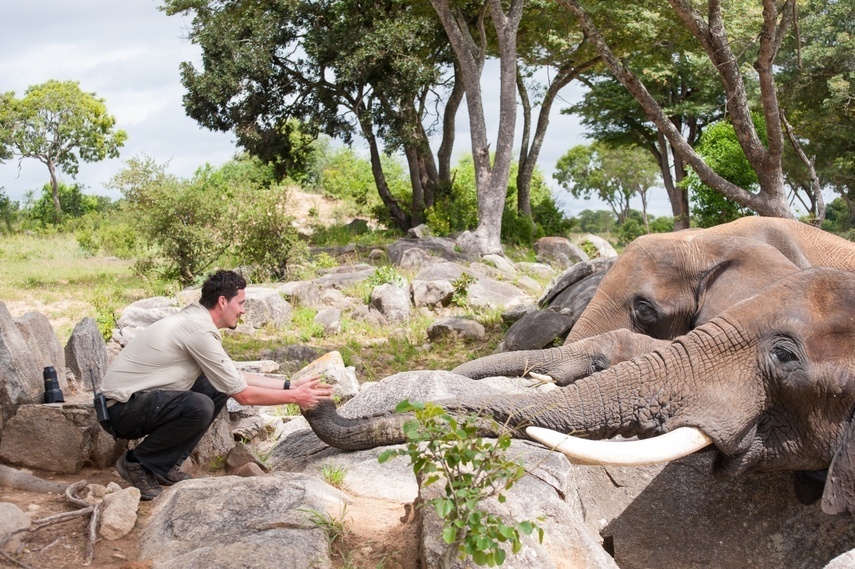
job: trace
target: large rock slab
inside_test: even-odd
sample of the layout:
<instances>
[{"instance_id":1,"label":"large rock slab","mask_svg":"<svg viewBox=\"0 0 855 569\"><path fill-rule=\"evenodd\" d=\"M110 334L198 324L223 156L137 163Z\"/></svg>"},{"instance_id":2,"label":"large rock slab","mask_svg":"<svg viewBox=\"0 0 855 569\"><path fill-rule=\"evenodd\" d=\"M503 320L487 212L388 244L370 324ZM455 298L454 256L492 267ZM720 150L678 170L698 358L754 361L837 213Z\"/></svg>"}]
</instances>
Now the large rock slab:
<instances>
[{"instance_id":1,"label":"large rock slab","mask_svg":"<svg viewBox=\"0 0 855 569\"><path fill-rule=\"evenodd\" d=\"M267 569L273 567L287 569L328 568L332 566L326 537L322 529L310 520L310 510L339 517L346 498L342 493L314 476L290 473L276 473L266 476L245 478L234 476L193 479L167 489L157 500L148 522L140 537L139 559L151 562L155 569L207 569L214 567L225 569Z\"/></svg>"},{"instance_id":2,"label":"large rock slab","mask_svg":"<svg viewBox=\"0 0 855 569\"><path fill-rule=\"evenodd\" d=\"M275 327L284 327L290 320L292 311L291 306L276 289L264 287L248 287L244 290L246 295L245 312L242 318L242 322L254 328L258 328L267 325L271 325Z\"/></svg>"},{"instance_id":3,"label":"large rock slab","mask_svg":"<svg viewBox=\"0 0 855 569\"><path fill-rule=\"evenodd\" d=\"M792 473L749 473L730 481L716 481L711 474L713 452L695 454L664 465L630 468L574 467L586 471L586 482L577 489L589 527L596 527L614 553L615 560L622 569L647 568L654 558L661 567L744 567L776 569L782 567L821 567L837 556L855 547L855 528L852 515L830 516L823 513L819 504L804 506L798 502L793 491Z\"/></svg>"},{"instance_id":4,"label":"large rock slab","mask_svg":"<svg viewBox=\"0 0 855 569\"><path fill-rule=\"evenodd\" d=\"M14 319L14 321L26 343L36 360L37 369L43 369L50 366L55 368L60 389L65 394L70 391L65 371L66 367L65 355L63 347L46 316L37 312L28 312L22 316Z\"/></svg>"},{"instance_id":5,"label":"large rock slab","mask_svg":"<svg viewBox=\"0 0 855 569\"><path fill-rule=\"evenodd\" d=\"M553 346L556 339L564 339L577 320L569 316L552 310L540 310L527 314L512 324L506 333L502 346L504 351L529 350L548 348Z\"/></svg>"}]
</instances>

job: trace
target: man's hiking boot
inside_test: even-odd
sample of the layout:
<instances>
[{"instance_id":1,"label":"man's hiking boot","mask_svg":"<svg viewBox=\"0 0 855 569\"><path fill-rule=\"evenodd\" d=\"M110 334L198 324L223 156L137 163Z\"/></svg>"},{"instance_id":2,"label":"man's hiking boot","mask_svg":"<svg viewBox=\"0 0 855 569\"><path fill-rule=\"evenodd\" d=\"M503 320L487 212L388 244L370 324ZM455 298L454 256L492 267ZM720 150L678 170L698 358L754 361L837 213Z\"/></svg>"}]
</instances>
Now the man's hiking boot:
<instances>
[{"instance_id":1,"label":"man's hiking boot","mask_svg":"<svg viewBox=\"0 0 855 569\"><path fill-rule=\"evenodd\" d=\"M155 473L154 475L156 479L161 485L170 486L182 481L191 479L192 476L180 470L178 466L174 466L164 477Z\"/></svg>"},{"instance_id":2,"label":"man's hiking boot","mask_svg":"<svg viewBox=\"0 0 855 569\"><path fill-rule=\"evenodd\" d=\"M127 461L125 453L118 460L115 466L119 474L132 485L140 490L140 499L144 501L150 501L157 497L163 490L156 480L154 475L140 463L134 463Z\"/></svg>"}]
</instances>

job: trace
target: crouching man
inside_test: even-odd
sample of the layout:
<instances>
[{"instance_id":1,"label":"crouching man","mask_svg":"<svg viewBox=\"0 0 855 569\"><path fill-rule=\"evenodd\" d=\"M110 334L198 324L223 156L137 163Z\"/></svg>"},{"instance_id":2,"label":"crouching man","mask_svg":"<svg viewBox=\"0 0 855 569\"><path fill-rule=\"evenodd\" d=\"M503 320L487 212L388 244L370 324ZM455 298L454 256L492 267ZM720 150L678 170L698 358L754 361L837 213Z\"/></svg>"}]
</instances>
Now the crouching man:
<instances>
[{"instance_id":1,"label":"crouching man","mask_svg":"<svg viewBox=\"0 0 855 569\"><path fill-rule=\"evenodd\" d=\"M176 314L162 319L147 327L121 351L109 368L102 382L102 391L107 399L109 417L113 433L117 438L136 439L145 437L139 445L122 456L116 464L119 475L140 490L142 500L151 500L161 493L163 485L171 485L191 477L179 469L218 415L230 396L243 405L274 405L295 403L305 410L332 396L332 386L320 383L319 377L304 378L293 383L239 371L223 349L219 329L226 328L234 329L244 311L246 281L234 271L216 271L203 284L199 302L191 304Z\"/></svg>"}]
</instances>

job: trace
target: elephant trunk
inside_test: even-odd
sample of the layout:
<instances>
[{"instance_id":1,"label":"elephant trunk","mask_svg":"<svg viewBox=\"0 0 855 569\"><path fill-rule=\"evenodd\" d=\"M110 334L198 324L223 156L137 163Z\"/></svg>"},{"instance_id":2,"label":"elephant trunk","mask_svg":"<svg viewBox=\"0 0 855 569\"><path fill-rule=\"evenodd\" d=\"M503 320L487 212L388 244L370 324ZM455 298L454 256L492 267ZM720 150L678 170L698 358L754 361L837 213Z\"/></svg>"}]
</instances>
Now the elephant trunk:
<instances>
[{"instance_id":1,"label":"elephant trunk","mask_svg":"<svg viewBox=\"0 0 855 569\"><path fill-rule=\"evenodd\" d=\"M616 435L655 434L654 424L647 424L639 431L638 418L635 408L636 389L626 390L621 388L620 372L619 366L594 375L567 387L523 395L502 393L489 396L470 396L465 399L436 401L452 414L463 415L474 414L486 418L479 426L480 436L496 436L509 429L516 438L529 438L525 431L527 426L536 426L563 432L583 433L592 438L608 438ZM345 450L360 450L406 442L403 425L412 415L389 412L369 417L349 418L340 415L331 401L323 401L312 409L302 412L317 436L328 445Z\"/></svg>"},{"instance_id":2,"label":"elephant trunk","mask_svg":"<svg viewBox=\"0 0 855 569\"><path fill-rule=\"evenodd\" d=\"M485 396L475 389L463 399L436 401L453 414L477 414L496 422L484 421L482 436L488 436L509 428L516 438L530 438L525 429L534 426L595 439L611 438L617 435L645 438L666 433L681 427L697 427L708 435L722 452L728 455L744 453L753 440L758 412L757 405L764 398L753 376L753 365L730 358L727 369L735 371L721 378L703 376L704 366L696 362L724 362L732 345L740 345L745 358L752 360L757 356L747 339L739 335L738 328L717 318L668 345L584 378L566 387L523 395L502 393ZM351 420L340 416L331 402L324 402L304 414L316 434L329 445L346 450L356 450L406 442L403 426L408 416L388 414ZM745 370L752 377L734 377Z\"/></svg>"},{"instance_id":3,"label":"elephant trunk","mask_svg":"<svg viewBox=\"0 0 855 569\"><path fill-rule=\"evenodd\" d=\"M499 353L469 361L453 369L452 373L475 379L498 376L515 377L522 377L531 372L551 375L553 370L566 358L561 347L548 349L526 350Z\"/></svg>"}]
</instances>

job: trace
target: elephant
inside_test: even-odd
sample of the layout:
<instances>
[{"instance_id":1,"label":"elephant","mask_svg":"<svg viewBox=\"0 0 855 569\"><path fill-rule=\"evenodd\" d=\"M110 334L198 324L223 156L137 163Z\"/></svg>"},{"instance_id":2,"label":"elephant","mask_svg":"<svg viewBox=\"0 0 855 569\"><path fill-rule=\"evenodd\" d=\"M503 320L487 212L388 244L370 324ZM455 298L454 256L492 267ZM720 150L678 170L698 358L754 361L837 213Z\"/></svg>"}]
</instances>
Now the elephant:
<instances>
[{"instance_id":1,"label":"elephant","mask_svg":"<svg viewBox=\"0 0 855 569\"><path fill-rule=\"evenodd\" d=\"M855 512L855 436L852 425L855 402L855 317L849 307L855 306L855 274L835 269L813 268L790 273L753 296L739 302L666 345L564 386L544 392L438 401L453 413L476 412L496 420L483 422L483 435L496 435L495 428L510 428L514 437L533 438L532 426L562 433L580 433L594 440L620 436L647 439L688 430L713 444L713 474L722 480L753 471L817 471L828 468L827 482L821 487L822 509L829 514ZM356 419L341 417L332 403L325 402L303 413L316 435L328 445L349 451L406 442L402 424L409 418L401 413ZM633 443L606 442L604 446Z\"/></svg>"},{"instance_id":2,"label":"elephant","mask_svg":"<svg viewBox=\"0 0 855 569\"><path fill-rule=\"evenodd\" d=\"M672 340L785 275L813 266L823 266L855 270L855 244L804 223L776 218L747 217L711 228L642 236L631 243L604 276L592 298L574 325L561 348L527 350L489 355L458 366L453 372L475 379L496 375L521 376L531 371L550 376L560 385L586 375L585 370L596 371L643 353L649 342L625 334L616 342L614 338L607 339L598 350L597 341L575 346L576 342L621 329L663 340Z\"/></svg>"},{"instance_id":3,"label":"elephant","mask_svg":"<svg viewBox=\"0 0 855 569\"><path fill-rule=\"evenodd\" d=\"M482 357L453 368L453 372L474 379L495 375L522 376L532 371L549 376L561 385L646 352L656 346L656 340L672 340L778 279L802 270L773 246L742 237L714 235L691 231L647 236L631 243L605 275L587 307L576 322L563 346L556 348L512 351Z\"/></svg>"},{"instance_id":4,"label":"elephant","mask_svg":"<svg viewBox=\"0 0 855 569\"><path fill-rule=\"evenodd\" d=\"M660 339L672 339L687 332L696 325L705 322L732 304L749 296L784 275L810 267L827 267L855 271L855 244L825 231L797 221L777 218L744 217L732 222L708 228L642 236L631 243L604 277L594 295L566 338L566 344L607 331L624 328Z\"/></svg>"}]
</instances>

